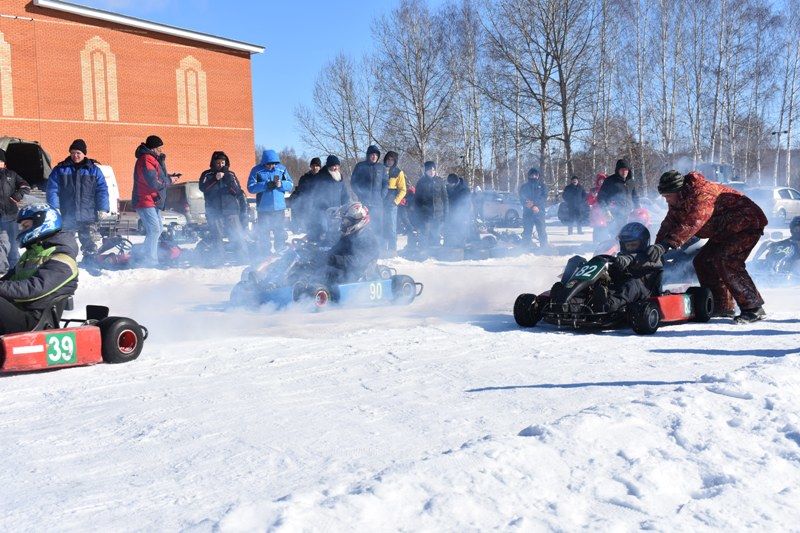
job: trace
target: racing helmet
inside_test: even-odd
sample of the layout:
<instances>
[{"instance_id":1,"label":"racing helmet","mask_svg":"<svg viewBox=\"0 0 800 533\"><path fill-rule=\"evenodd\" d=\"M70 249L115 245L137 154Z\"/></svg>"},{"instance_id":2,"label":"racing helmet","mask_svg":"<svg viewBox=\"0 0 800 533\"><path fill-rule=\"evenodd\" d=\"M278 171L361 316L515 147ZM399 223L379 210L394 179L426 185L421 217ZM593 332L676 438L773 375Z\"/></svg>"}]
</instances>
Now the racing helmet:
<instances>
[{"instance_id":1,"label":"racing helmet","mask_svg":"<svg viewBox=\"0 0 800 533\"><path fill-rule=\"evenodd\" d=\"M354 202L340 208L339 215L341 219L340 228L342 235L347 236L361 231L370 221L369 211L366 206L359 202Z\"/></svg>"},{"instance_id":2,"label":"racing helmet","mask_svg":"<svg viewBox=\"0 0 800 533\"><path fill-rule=\"evenodd\" d=\"M644 251L650 244L650 232L644 225L638 222L631 222L622 227L618 235L620 253L634 253Z\"/></svg>"},{"instance_id":3,"label":"racing helmet","mask_svg":"<svg viewBox=\"0 0 800 533\"><path fill-rule=\"evenodd\" d=\"M790 225L790 232L792 240L800 241L800 216L796 216L791 220Z\"/></svg>"},{"instance_id":4,"label":"racing helmet","mask_svg":"<svg viewBox=\"0 0 800 533\"><path fill-rule=\"evenodd\" d=\"M26 247L41 241L59 232L62 228L62 221L60 213L57 210L46 204L36 204L24 207L19 212L17 218L17 222L20 226L17 238L21 246ZM30 220L31 224L24 222Z\"/></svg>"}]
</instances>

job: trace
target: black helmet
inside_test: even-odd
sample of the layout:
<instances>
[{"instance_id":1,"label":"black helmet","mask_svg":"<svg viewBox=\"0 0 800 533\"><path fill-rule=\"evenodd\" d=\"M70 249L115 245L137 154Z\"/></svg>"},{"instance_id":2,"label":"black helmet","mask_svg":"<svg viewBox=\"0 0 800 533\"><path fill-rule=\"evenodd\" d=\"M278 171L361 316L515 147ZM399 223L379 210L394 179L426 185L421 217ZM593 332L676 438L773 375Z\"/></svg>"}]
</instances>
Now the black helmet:
<instances>
[{"instance_id":1,"label":"black helmet","mask_svg":"<svg viewBox=\"0 0 800 533\"><path fill-rule=\"evenodd\" d=\"M638 222L631 222L622 227L618 235L618 239L621 253L631 253L644 251L650 245L650 232L644 225Z\"/></svg>"},{"instance_id":2,"label":"black helmet","mask_svg":"<svg viewBox=\"0 0 800 533\"><path fill-rule=\"evenodd\" d=\"M791 221L789 226L792 239L800 241L800 216L795 216Z\"/></svg>"},{"instance_id":3,"label":"black helmet","mask_svg":"<svg viewBox=\"0 0 800 533\"><path fill-rule=\"evenodd\" d=\"M685 180L684 176L679 172L675 170L671 170L662 174L657 187L659 194L677 193L683 187Z\"/></svg>"}]
</instances>

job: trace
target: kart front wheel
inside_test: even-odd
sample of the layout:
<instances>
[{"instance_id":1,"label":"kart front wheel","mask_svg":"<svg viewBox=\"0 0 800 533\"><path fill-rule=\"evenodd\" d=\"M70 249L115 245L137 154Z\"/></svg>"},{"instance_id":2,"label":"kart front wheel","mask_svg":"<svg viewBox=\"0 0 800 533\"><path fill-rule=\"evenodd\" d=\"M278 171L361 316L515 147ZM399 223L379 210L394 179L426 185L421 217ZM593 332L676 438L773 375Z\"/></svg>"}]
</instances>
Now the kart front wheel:
<instances>
[{"instance_id":1,"label":"kart front wheel","mask_svg":"<svg viewBox=\"0 0 800 533\"><path fill-rule=\"evenodd\" d=\"M413 302L416 296L417 289L414 280L410 276L404 275L396 275L392 277L392 286L393 302L400 305L407 305Z\"/></svg>"},{"instance_id":2,"label":"kart front wheel","mask_svg":"<svg viewBox=\"0 0 800 533\"><path fill-rule=\"evenodd\" d=\"M713 295L710 289L706 287L690 287L687 292L691 299L693 314L693 321L703 323L708 322L711 318L714 312L714 300Z\"/></svg>"},{"instance_id":3,"label":"kart front wheel","mask_svg":"<svg viewBox=\"0 0 800 533\"><path fill-rule=\"evenodd\" d=\"M635 306L634 306L630 313L630 320L633 331L637 334L642 335L654 334L658 330L660 323L660 315L658 307L652 301L647 301Z\"/></svg>"},{"instance_id":4,"label":"kart front wheel","mask_svg":"<svg viewBox=\"0 0 800 533\"><path fill-rule=\"evenodd\" d=\"M515 320L520 327L534 327L541 318L541 314L536 295L525 293L518 296L514 304L513 312Z\"/></svg>"},{"instance_id":5,"label":"kart front wheel","mask_svg":"<svg viewBox=\"0 0 800 533\"><path fill-rule=\"evenodd\" d=\"M97 323L101 331L101 351L104 362L113 364L130 362L136 359L142 351L143 343L146 337L145 330L135 321L129 318L121 317L107 317Z\"/></svg>"}]
</instances>

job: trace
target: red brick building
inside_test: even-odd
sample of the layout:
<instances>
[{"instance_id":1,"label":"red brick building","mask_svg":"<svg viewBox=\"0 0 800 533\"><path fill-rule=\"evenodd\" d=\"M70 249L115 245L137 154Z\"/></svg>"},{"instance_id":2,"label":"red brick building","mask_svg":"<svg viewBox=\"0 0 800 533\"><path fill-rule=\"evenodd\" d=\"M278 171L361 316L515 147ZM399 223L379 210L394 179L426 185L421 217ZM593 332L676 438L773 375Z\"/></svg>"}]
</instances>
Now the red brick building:
<instances>
[{"instance_id":1,"label":"red brick building","mask_svg":"<svg viewBox=\"0 0 800 533\"><path fill-rule=\"evenodd\" d=\"M87 140L89 156L113 167L118 180L121 198L130 197L135 148L151 133L163 138L169 172L183 172L185 179L195 180L208 165L211 152L223 149L230 157L234 171L245 176L254 162L254 137L250 54L263 52L263 47L54 0L2 0L0 7L0 135L39 141L55 162L67 157L69 144L77 137Z\"/></svg>"}]
</instances>

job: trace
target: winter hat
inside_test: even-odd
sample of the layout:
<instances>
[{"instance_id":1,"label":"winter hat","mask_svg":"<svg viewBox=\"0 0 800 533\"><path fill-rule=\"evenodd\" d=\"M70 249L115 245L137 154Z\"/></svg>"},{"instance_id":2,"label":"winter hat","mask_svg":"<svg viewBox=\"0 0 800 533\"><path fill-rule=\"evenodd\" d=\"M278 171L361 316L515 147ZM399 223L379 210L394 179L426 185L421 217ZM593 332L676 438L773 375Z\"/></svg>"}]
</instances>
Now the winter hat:
<instances>
[{"instance_id":1,"label":"winter hat","mask_svg":"<svg viewBox=\"0 0 800 533\"><path fill-rule=\"evenodd\" d=\"M340 161L338 157L334 155L328 155L326 159L326 163L325 165L326 167L330 167L334 166L341 165Z\"/></svg>"},{"instance_id":2,"label":"winter hat","mask_svg":"<svg viewBox=\"0 0 800 533\"><path fill-rule=\"evenodd\" d=\"M77 150L81 152L85 155L87 154L87 147L86 142L82 139L76 139L71 144L68 151L70 152L74 150Z\"/></svg>"},{"instance_id":3,"label":"winter hat","mask_svg":"<svg viewBox=\"0 0 800 533\"><path fill-rule=\"evenodd\" d=\"M366 154L368 158L371 154L376 154L379 159L380 155L380 151L376 145L370 145L368 148Z\"/></svg>"},{"instance_id":4,"label":"winter hat","mask_svg":"<svg viewBox=\"0 0 800 533\"><path fill-rule=\"evenodd\" d=\"M316 157L312 158L309 164L309 166L320 166L321 168L321 160L319 157Z\"/></svg>"},{"instance_id":5,"label":"winter hat","mask_svg":"<svg viewBox=\"0 0 800 533\"><path fill-rule=\"evenodd\" d=\"M534 167L531 167L527 174L527 177L531 177L533 175L540 176L540 172L538 168Z\"/></svg>"},{"instance_id":6,"label":"winter hat","mask_svg":"<svg viewBox=\"0 0 800 533\"><path fill-rule=\"evenodd\" d=\"M685 178L679 171L671 170L662 174L657 187L659 194L677 193L682 189L685 183Z\"/></svg>"},{"instance_id":7,"label":"winter hat","mask_svg":"<svg viewBox=\"0 0 800 533\"><path fill-rule=\"evenodd\" d=\"M573 180L580 181L579 177L574 175L570 178L571 182Z\"/></svg>"},{"instance_id":8,"label":"winter hat","mask_svg":"<svg viewBox=\"0 0 800 533\"><path fill-rule=\"evenodd\" d=\"M397 165L399 160L397 152L393 151L388 151L385 156L384 159L384 164L386 164L387 160L390 159L394 159L394 164Z\"/></svg>"},{"instance_id":9,"label":"winter hat","mask_svg":"<svg viewBox=\"0 0 800 533\"><path fill-rule=\"evenodd\" d=\"M629 170L631 169L631 168L627 161L623 159L619 159L616 164L615 168L615 172L619 172L620 169L625 168Z\"/></svg>"},{"instance_id":10,"label":"winter hat","mask_svg":"<svg viewBox=\"0 0 800 533\"><path fill-rule=\"evenodd\" d=\"M214 162L219 159L224 159L225 161L225 165L227 168L230 164L228 156L222 151L216 151L212 153L210 165L213 169L214 165Z\"/></svg>"},{"instance_id":11,"label":"winter hat","mask_svg":"<svg viewBox=\"0 0 800 533\"><path fill-rule=\"evenodd\" d=\"M424 169L425 171L434 170L436 169L436 165L434 161L426 161L424 164Z\"/></svg>"},{"instance_id":12,"label":"winter hat","mask_svg":"<svg viewBox=\"0 0 800 533\"><path fill-rule=\"evenodd\" d=\"M453 173L449 173L446 180L449 184L454 184L458 183L459 179L458 175Z\"/></svg>"},{"instance_id":13,"label":"winter hat","mask_svg":"<svg viewBox=\"0 0 800 533\"><path fill-rule=\"evenodd\" d=\"M5 150L1 149L0 150L0 161L5 162L6 160L6 154Z\"/></svg>"},{"instance_id":14,"label":"winter hat","mask_svg":"<svg viewBox=\"0 0 800 533\"><path fill-rule=\"evenodd\" d=\"M145 145L149 149L154 149L165 145L160 137L153 135L151 135L146 138Z\"/></svg>"}]
</instances>

